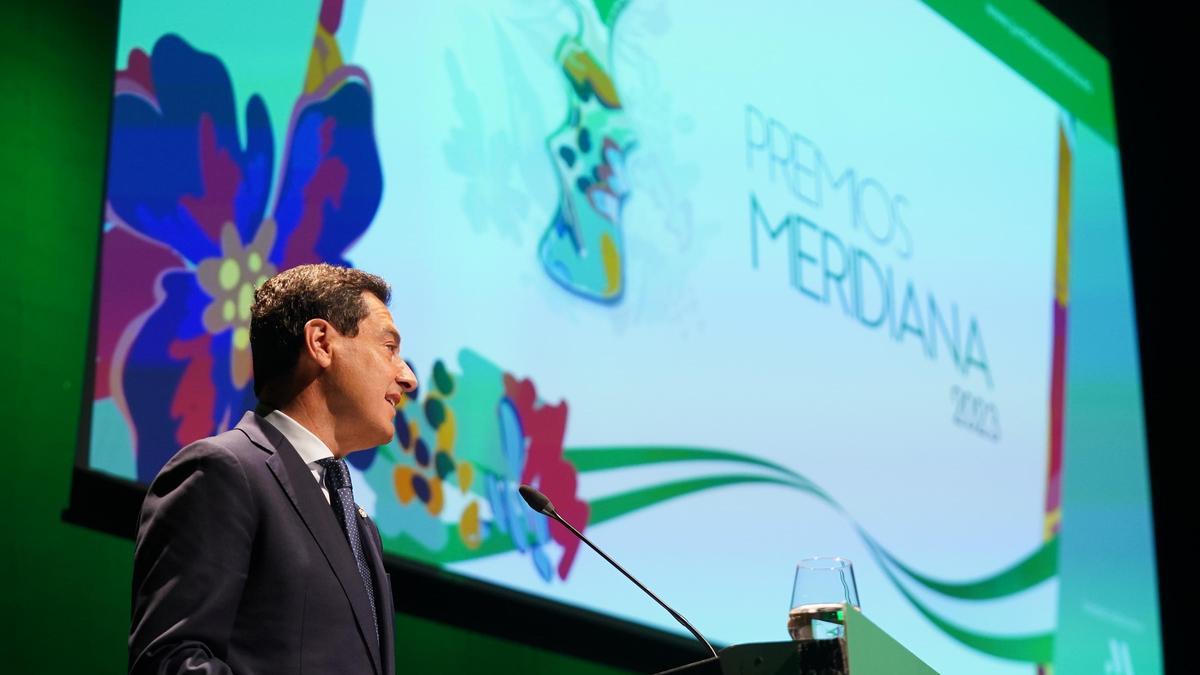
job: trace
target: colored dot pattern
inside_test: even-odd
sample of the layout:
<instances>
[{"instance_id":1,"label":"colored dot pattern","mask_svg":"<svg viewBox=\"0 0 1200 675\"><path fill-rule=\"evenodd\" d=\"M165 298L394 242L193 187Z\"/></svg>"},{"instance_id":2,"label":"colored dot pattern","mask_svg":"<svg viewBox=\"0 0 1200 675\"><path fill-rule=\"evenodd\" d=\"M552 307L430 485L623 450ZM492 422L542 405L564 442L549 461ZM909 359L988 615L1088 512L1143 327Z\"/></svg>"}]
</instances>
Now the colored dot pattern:
<instances>
[{"instance_id":1,"label":"colored dot pattern","mask_svg":"<svg viewBox=\"0 0 1200 675\"><path fill-rule=\"evenodd\" d=\"M434 363L429 387L424 398L419 400L412 392L406 399L413 405L404 404L398 407L395 421L396 441L409 461L394 466L393 479L396 498L404 505L417 501L433 516L441 516L445 501L445 490L455 486L464 496L469 494L476 475L471 462L456 459L454 453L457 431L452 397L456 390L455 377L440 360ZM482 523L477 502L471 500L460 514L458 531L463 543L470 548L477 548L482 541Z\"/></svg>"}]
</instances>

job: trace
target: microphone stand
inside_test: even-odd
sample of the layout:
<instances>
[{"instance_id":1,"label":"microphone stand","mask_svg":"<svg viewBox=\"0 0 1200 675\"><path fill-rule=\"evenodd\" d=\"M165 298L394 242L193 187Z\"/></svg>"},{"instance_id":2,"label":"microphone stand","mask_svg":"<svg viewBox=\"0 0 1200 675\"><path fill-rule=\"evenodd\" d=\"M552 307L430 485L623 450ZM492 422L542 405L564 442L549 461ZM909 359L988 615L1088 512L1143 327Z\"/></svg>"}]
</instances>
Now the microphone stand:
<instances>
[{"instance_id":1,"label":"microphone stand","mask_svg":"<svg viewBox=\"0 0 1200 675\"><path fill-rule=\"evenodd\" d=\"M535 489L528 486L521 486L520 493L534 510L554 519L565 527L654 600L682 625L701 643L706 647L711 654L713 659L719 659L717 652L698 630L691 625L685 618L669 606L573 526L558 514L548 498L543 494Z\"/></svg>"}]
</instances>

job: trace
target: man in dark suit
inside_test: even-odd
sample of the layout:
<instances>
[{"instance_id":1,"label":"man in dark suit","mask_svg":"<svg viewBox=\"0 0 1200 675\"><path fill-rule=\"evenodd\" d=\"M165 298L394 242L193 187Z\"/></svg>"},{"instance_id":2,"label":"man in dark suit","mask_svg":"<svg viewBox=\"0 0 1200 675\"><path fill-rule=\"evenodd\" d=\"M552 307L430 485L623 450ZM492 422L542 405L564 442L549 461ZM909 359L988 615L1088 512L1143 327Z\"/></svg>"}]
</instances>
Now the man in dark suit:
<instances>
[{"instance_id":1,"label":"man in dark suit","mask_svg":"<svg viewBox=\"0 0 1200 675\"><path fill-rule=\"evenodd\" d=\"M383 564L382 545L376 526L355 503L344 455L388 442L392 435L395 407L417 381L400 355L400 338L386 305L391 291L381 278L356 270L325 265L296 266L268 280L255 292L250 335L258 409L246 413L233 430L189 444L167 463L150 487L141 512L134 563L132 623L129 644L131 673L260 674L290 673L394 675L393 616L390 586Z\"/></svg>"}]
</instances>

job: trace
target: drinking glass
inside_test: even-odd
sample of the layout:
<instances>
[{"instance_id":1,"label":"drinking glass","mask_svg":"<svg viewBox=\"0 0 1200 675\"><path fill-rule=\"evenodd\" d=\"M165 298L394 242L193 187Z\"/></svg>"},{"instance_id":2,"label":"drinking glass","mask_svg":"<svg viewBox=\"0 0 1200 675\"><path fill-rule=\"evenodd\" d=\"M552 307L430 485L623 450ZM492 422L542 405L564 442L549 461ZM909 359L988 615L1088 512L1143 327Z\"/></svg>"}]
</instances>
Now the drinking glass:
<instances>
[{"instance_id":1,"label":"drinking glass","mask_svg":"<svg viewBox=\"0 0 1200 675\"><path fill-rule=\"evenodd\" d=\"M793 640L832 639L843 637L845 621L844 614L848 607L861 608L851 561L840 557L811 557L799 561L796 569L788 619L788 630Z\"/></svg>"}]
</instances>

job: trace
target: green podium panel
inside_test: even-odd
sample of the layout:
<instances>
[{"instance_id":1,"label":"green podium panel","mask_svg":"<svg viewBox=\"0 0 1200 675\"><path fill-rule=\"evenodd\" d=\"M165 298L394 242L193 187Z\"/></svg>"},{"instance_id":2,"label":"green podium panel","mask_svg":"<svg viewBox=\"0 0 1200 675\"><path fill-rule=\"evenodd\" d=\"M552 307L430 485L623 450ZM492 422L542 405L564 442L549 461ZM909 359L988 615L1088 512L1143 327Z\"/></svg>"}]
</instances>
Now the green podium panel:
<instances>
[{"instance_id":1,"label":"green podium panel","mask_svg":"<svg viewBox=\"0 0 1200 675\"><path fill-rule=\"evenodd\" d=\"M848 649L848 660L851 675L937 675L935 671L888 634L856 610L848 610L846 614L846 641Z\"/></svg>"}]
</instances>

